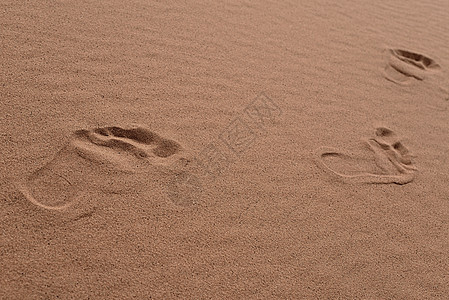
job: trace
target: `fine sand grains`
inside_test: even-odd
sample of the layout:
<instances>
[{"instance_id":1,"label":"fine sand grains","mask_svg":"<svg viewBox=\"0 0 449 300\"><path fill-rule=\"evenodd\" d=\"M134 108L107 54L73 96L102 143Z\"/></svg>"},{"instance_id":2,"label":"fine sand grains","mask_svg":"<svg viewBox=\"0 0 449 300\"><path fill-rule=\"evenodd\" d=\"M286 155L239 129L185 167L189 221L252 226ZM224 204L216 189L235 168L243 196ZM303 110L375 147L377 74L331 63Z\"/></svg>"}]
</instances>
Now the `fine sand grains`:
<instances>
[{"instance_id":1,"label":"fine sand grains","mask_svg":"<svg viewBox=\"0 0 449 300\"><path fill-rule=\"evenodd\" d=\"M31 1L1 0L0 13L0 299L446 299L449 294L449 50L449 0L313 1L153 1L149 0L57 1Z\"/></svg>"}]
</instances>

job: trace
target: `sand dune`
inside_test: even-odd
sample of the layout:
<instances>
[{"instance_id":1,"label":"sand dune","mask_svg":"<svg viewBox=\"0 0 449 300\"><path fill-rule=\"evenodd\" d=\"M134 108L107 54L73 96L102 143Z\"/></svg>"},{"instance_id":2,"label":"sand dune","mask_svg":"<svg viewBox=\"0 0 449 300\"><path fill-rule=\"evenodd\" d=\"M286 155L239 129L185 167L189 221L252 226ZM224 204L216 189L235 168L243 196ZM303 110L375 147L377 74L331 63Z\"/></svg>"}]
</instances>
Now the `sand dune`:
<instances>
[{"instance_id":1,"label":"sand dune","mask_svg":"<svg viewBox=\"0 0 449 300\"><path fill-rule=\"evenodd\" d=\"M446 299L449 294L449 142L449 50L449 2L440 0L359 2L355 1L167 1L40 1L7 1L0 3L0 128L0 229L0 299Z\"/></svg>"}]
</instances>

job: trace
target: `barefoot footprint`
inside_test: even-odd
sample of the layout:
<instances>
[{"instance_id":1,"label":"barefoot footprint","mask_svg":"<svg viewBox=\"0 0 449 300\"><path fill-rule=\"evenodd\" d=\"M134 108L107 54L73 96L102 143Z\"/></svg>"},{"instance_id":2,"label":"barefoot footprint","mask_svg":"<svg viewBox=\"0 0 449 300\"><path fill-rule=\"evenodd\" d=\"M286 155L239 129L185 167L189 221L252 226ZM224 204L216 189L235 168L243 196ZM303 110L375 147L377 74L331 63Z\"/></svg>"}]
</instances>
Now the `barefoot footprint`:
<instances>
[{"instance_id":1,"label":"barefoot footprint","mask_svg":"<svg viewBox=\"0 0 449 300\"><path fill-rule=\"evenodd\" d=\"M352 157L335 149L327 147L318 148L315 154L315 158L318 165L326 171L338 176L348 182L368 183L379 184L405 184L413 181L417 170L412 161L412 156L409 151L398 139L392 130L384 127L376 128L375 137L366 141L369 148L374 154L375 168L379 172L368 172L359 170L358 172L350 172L348 168L342 166L351 166L354 162L355 158ZM339 165L346 170L343 171L337 170L329 165L332 160L338 160Z\"/></svg>"},{"instance_id":2,"label":"barefoot footprint","mask_svg":"<svg viewBox=\"0 0 449 300\"><path fill-rule=\"evenodd\" d=\"M387 63L384 72L384 76L386 79L396 83L406 85L411 83L413 79L421 81L425 79L431 73L440 69L440 65L430 58L424 55L400 49L387 49Z\"/></svg>"},{"instance_id":3,"label":"barefoot footprint","mask_svg":"<svg viewBox=\"0 0 449 300\"><path fill-rule=\"evenodd\" d=\"M97 128L93 130L79 130L75 132L75 138L73 142L79 155L88 160L108 163L114 165L120 170L134 172L144 171L152 165L167 166L178 161L184 161L183 156L186 153L179 143L169 139L164 138L142 126L136 126L126 129L119 127L107 127Z\"/></svg>"},{"instance_id":4,"label":"barefoot footprint","mask_svg":"<svg viewBox=\"0 0 449 300\"><path fill-rule=\"evenodd\" d=\"M29 201L40 207L51 210L63 210L73 205L85 191L93 188L102 189L101 184L107 181L107 177L115 173L141 173L156 168L162 172L168 172L179 171L188 161L185 151L180 144L172 140L162 137L146 128L137 125L129 128L113 127L103 127L90 130L81 130L75 131L70 142L53 157L48 163L17 183L18 188Z\"/></svg>"}]
</instances>

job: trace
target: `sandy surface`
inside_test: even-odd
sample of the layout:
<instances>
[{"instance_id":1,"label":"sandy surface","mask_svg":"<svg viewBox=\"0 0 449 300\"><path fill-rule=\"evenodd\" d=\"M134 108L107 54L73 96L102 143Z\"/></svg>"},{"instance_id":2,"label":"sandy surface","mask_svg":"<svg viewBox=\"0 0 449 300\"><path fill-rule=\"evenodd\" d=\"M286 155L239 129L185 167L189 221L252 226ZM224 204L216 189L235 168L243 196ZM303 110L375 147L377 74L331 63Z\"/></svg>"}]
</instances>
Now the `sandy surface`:
<instances>
[{"instance_id":1,"label":"sandy surface","mask_svg":"<svg viewBox=\"0 0 449 300\"><path fill-rule=\"evenodd\" d=\"M1 162L0 225L0 299L173 299L445 299L449 293L449 2L445 0L381 1L259 1L196 1L99 1L0 1L0 158Z\"/></svg>"}]
</instances>

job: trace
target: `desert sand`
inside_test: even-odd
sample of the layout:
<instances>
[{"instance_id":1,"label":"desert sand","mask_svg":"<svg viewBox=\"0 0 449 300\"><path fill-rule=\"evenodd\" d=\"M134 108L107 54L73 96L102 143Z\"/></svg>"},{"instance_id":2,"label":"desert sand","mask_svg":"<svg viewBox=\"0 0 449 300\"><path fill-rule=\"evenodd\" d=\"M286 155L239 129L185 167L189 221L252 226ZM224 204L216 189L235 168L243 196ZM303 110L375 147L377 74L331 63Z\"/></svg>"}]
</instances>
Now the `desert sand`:
<instances>
[{"instance_id":1,"label":"desert sand","mask_svg":"<svg viewBox=\"0 0 449 300\"><path fill-rule=\"evenodd\" d=\"M448 299L449 289L449 8L448 0L378 1L217 1L21 1L3 0L0 4L0 152L1 165L0 218L0 299Z\"/></svg>"}]
</instances>

